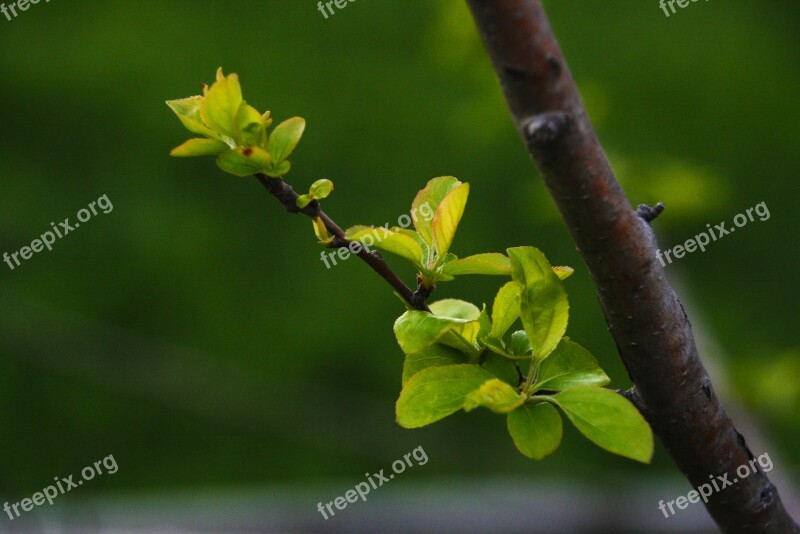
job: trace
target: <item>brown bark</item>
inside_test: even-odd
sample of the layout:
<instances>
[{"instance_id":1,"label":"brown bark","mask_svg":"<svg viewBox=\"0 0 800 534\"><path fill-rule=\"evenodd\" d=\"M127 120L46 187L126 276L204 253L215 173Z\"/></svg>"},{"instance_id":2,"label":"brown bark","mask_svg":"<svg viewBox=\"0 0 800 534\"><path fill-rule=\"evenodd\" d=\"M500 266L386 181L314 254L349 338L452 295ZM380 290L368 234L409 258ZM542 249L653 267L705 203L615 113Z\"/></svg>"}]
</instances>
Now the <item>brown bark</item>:
<instances>
[{"instance_id":1,"label":"brown bark","mask_svg":"<svg viewBox=\"0 0 800 534\"><path fill-rule=\"evenodd\" d=\"M514 120L596 284L601 305L621 357L635 386L628 395L639 407L681 471L695 488L727 473L728 480L739 482L713 494L705 506L722 531L732 532L800 532L784 508L776 490L763 471L740 480L735 468L749 463L753 456L715 395L709 377L698 354L689 321L656 256L657 246L649 221L659 210L634 211L617 181L583 107L576 86L539 0L467 0L500 81Z\"/></svg>"}]
</instances>

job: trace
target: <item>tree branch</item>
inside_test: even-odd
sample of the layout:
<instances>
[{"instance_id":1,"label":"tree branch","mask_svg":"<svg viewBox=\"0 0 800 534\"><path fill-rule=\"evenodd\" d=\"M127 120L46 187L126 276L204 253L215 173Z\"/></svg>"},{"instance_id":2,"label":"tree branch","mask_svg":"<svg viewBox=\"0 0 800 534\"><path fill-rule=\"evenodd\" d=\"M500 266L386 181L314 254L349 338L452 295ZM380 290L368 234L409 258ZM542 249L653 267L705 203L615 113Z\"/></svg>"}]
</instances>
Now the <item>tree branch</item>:
<instances>
[{"instance_id":1,"label":"tree branch","mask_svg":"<svg viewBox=\"0 0 800 534\"><path fill-rule=\"evenodd\" d=\"M646 210L636 214L615 177L583 107L570 72L539 0L467 0L504 91L512 116L596 284L602 309L621 357L635 386L635 401L682 472L695 487L709 482L709 477L728 473L729 479L739 482L712 495L705 507L724 532L800 532L784 508L777 491L762 471L742 479L734 472L738 466L745 465L754 457L714 394L709 377L699 357L687 317L656 258L656 239L646 219L655 214Z\"/></svg>"},{"instance_id":2,"label":"tree branch","mask_svg":"<svg viewBox=\"0 0 800 534\"><path fill-rule=\"evenodd\" d=\"M289 213L302 213L313 219L318 217L323 221L328 231L335 237L330 248L348 248L351 242L345 238L345 233L321 208L318 201L314 200L303 208L298 208L296 202L298 195L291 186L281 179L269 177L263 174L257 174L256 178L284 207ZM430 311L425 302L425 298L420 298L419 294L412 291L393 271L377 252L368 252L363 246L359 246L356 254L379 275L388 282L399 295L414 308L423 311Z\"/></svg>"}]
</instances>

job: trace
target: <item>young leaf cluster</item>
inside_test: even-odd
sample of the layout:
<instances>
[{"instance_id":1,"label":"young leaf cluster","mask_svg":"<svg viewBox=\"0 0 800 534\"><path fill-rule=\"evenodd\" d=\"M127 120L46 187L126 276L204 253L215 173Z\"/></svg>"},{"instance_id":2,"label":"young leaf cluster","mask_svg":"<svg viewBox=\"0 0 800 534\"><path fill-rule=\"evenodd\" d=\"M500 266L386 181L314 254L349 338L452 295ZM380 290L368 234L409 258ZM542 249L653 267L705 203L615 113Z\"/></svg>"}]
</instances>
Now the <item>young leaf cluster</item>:
<instances>
[{"instance_id":1,"label":"young leaf cluster","mask_svg":"<svg viewBox=\"0 0 800 534\"><path fill-rule=\"evenodd\" d=\"M450 250L469 197L469 185L449 176L432 179L414 198L410 214L414 229L353 226L344 235L347 240L393 253L411 262L418 271L419 290L405 300L408 305L421 296L419 309L409 309L393 324L396 338L405 355L402 377L402 389L396 405L397 422L408 429L426 426L462 409L468 412L482 407L506 417L508 431L520 453L539 460L557 450L562 438L562 413L587 438L607 451L647 463L653 454L653 434L643 417L626 398L604 387L610 380L591 353L565 336L570 309L563 281L574 272L569 267L552 267L542 252L532 247L508 248L507 254L485 253L459 258ZM220 67L214 84L203 87L203 95L166 102L186 128L197 136L172 150L173 157L215 156L220 169L237 176L262 175L279 179L290 170L289 158L304 132L305 121L297 116L282 123L269 134L270 112L260 113L244 101L237 74L225 76ZM497 291L491 311L459 299L445 299L423 306L438 281L448 281L465 274L501 275L512 278ZM336 246L317 206L308 206L331 195L333 183L326 179L316 181L307 193L292 199L295 207L312 217L315 232L322 245Z\"/></svg>"},{"instance_id":2,"label":"young leaf cluster","mask_svg":"<svg viewBox=\"0 0 800 534\"><path fill-rule=\"evenodd\" d=\"M182 99L166 101L168 105L187 129L200 137L192 138L171 151L171 155L177 157L216 156L218 166L224 171L237 176L248 176L261 173L271 177L281 177L289 172L291 165L287 159L295 149L305 129L305 120L299 117L291 118L281 123L269 134L268 129L272 122L269 110L263 114L245 102L237 74L224 75L220 67L216 75L216 80L210 87L203 83L203 94Z\"/></svg>"},{"instance_id":3,"label":"young leaf cluster","mask_svg":"<svg viewBox=\"0 0 800 534\"><path fill-rule=\"evenodd\" d=\"M346 233L347 240L363 243L397 255L411 262L418 271L421 281L426 288L433 289L437 281L451 281L458 275L473 274L496 275L511 275L511 264L505 255L497 253L478 254L459 259L450 249L465 208L469 193L469 184L463 183L451 176L433 178L416 196L412 202L411 217L415 230L400 227L386 228L375 228L361 225L349 228ZM423 217L422 213L433 213L433 217Z\"/></svg>"},{"instance_id":4,"label":"young leaf cluster","mask_svg":"<svg viewBox=\"0 0 800 534\"><path fill-rule=\"evenodd\" d=\"M562 413L587 438L607 451L642 462L649 462L653 451L653 437L649 426L635 407L621 395L603 388L610 380L596 360L587 350L565 336L568 320L568 302L562 279L568 277L572 270L552 267L542 252L532 247L516 247L507 250L512 280L501 287L494 300L491 315L471 303L455 299L445 299L430 304L431 313L408 309L394 324L396 338L405 355L401 392L396 405L397 422L407 428L418 428L433 423L461 409L468 412L481 407L506 416L507 429L519 451L530 458L541 459L555 451L562 441ZM509 333L519 320L523 328Z\"/></svg>"}]
</instances>

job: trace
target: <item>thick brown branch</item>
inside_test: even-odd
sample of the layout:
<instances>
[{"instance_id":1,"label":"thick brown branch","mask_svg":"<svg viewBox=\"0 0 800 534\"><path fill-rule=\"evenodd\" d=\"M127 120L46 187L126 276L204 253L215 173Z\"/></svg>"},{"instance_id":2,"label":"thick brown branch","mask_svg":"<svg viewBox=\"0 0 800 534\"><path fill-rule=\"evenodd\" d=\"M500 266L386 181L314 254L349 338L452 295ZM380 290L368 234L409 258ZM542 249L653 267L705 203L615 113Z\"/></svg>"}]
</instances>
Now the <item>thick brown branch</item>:
<instances>
[{"instance_id":1,"label":"thick brown branch","mask_svg":"<svg viewBox=\"0 0 800 534\"><path fill-rule=\"evenodd\" d=\"M739 479L737 483L713 494L706 506L721 530L733 532L800 532L785 510L775 488L763 472L742 479L734 472L739 465L747 465L753 457L714 393L708 375L698 355L689 322L656 257L656 239L646 219L656 213L635 213L614 175L582 105L574 82L539 0L467 0L501 82L512 116L597 286L600 302L622 359L635 385L634 398L676 463L694 487L709 482L709 477L727 473L730 480Z\"/></svg>"},{"instance_id":2,"label":"thick brown branch","mask_svg":"<svg viewBox=\"0 0 800 534\"><path fill-rule=\"evenodd\" d=\"M317 200L313 201L302 209L297 207L296 202L298 195L290 185L280 178L273 178L259 173L256 178L284 207L290 213L302 213L313 219L319 217L323 222L330 233L334 238L333 247L349 247L350 243L345 237L345 233L321 208ZM362 247L358 247L357 255L392 286L396 292L414 308L425 311L430 311L425 302L402 281L386 263L377 252L369 252Z\"/></svg>"}]
</instances>

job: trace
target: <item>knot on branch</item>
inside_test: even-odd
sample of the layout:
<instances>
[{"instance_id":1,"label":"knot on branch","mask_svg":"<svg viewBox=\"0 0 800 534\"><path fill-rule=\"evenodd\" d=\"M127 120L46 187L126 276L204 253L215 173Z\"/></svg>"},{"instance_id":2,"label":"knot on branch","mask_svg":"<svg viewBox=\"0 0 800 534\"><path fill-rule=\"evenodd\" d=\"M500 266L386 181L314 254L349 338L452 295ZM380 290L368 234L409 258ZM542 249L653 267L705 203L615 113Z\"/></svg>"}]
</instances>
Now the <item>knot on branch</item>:
<instances>
[{"instance_id":1,"label":"knot on branch","mask_svg":"<svg viewBox=\"0 0 800 534\"><path fill-rule=\"evenodd\" d=\"M423 309L426 307L425 303L435 289L435 286L428 287L423 283L422 279L418 277L418 286L416 290L413 294L411 300L411 305L417 309Z\"/></svg>"},{"instance_id":2,"label":"knot on branch","mask_svg":"<svg viewBox=\"0 0 800 534\"><path fill-rule=\"evenodd\" d=\"M531 146L544 147L552 144L565 133L569 122L567 114L561 111L550 111L535 116L529 120L523 129L525 137Z\"/></svg>"},{"instance_id":3,"label":"knot on branch","mask_svg":"<svg viewBox=\"0 0 800 534\"><path fill-rule=\"evenodd\" d=\"M635 213L646 222L650 223L654 220L664 211L665 207L664 202L659 202L656 206L652 207L648 205L644 204L640 204L637 209Z\"/></svg>"}]
</instances>

